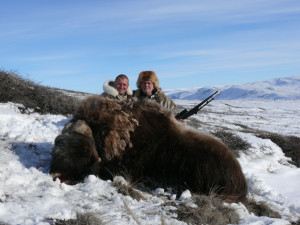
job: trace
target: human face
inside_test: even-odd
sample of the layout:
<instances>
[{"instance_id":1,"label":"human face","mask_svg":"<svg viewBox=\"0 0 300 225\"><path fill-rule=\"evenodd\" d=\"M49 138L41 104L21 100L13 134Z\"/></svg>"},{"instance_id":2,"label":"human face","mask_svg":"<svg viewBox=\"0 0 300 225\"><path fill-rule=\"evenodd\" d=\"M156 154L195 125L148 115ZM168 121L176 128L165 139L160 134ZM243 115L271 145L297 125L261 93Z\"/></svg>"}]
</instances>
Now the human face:
<instances>
[{"instance_id":1,"label":"human face","mask_svg":"<svg viewBox=\"0 0 300 225\"><path fill-rule=\"evenodd\" d=\"M150 96L151 95L154 88L153 82L148 80L149 81L141 81L141 89L145 95L146 94L148 96Z\"/></svg>"},{"instance_id":2,"label":"human face","mask_svg":"<svg viewBox=\"0 0 300 225\"><path fill-rule=\"evenodd\" d=\"M128 79L126 79L118 78L115 82L115 84L114 85L120 95L126 94L125 93L129 86L129 82Z\"/></svg>"}]
</instances>

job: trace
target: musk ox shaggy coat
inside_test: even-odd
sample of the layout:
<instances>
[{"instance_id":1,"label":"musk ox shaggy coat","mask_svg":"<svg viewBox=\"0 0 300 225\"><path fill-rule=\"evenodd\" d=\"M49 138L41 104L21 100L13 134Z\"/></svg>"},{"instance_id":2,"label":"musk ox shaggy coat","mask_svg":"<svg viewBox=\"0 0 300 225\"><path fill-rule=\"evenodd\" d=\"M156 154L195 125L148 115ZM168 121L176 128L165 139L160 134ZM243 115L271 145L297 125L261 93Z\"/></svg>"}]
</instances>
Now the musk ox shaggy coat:
<instances>
[{"instance_id":1,"label":"musk ox shaggy coat","mask_svg":"<svg viewBox=\"0 0 300 225\"><path fill-rule=\"evenodd\" d=\"M87 174L94 174L104 179L110 178L120 172L125 170L136 180L147 177L165 185L187 188L193 192L206 194L213 192L230 201L240 201L244 199L247 193L247 184L239 164L232 152L219 139L186 126L181 125L174 117L174 115L153 101L143 100L135 100L129 103L122 103L118 101L98 96L92 96L82 101L72 121L66 125L61 135L56 138L50 169L50 174L60 174L62 180L67 180L72 182L81 181ZM99 156L102 161L99 163Z\"/></svg>"}]
</instances>

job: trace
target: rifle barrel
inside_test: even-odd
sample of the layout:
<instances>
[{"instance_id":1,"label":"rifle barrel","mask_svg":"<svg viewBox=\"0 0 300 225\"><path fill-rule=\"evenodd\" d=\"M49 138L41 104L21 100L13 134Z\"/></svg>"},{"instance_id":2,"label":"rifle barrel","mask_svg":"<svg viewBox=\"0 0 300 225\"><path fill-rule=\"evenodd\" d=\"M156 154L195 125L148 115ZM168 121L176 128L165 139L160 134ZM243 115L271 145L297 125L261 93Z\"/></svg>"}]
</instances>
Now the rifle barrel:
<instances>
[{"instance_id":1,"label":"rifle barrel","mask_svg":"<svg viewBox=\"0 0 300 225\"><path fill-rule=\"evenodd\" d=\"M178 119L185 119L189 117L194 114L198 114L196 113L205 106L217 96L220 92L221 91L216 91L208 97L197 105L190 110L188 111L185 109L178 114L177 114L175 118Z\"/></svg>"}]
</instances>

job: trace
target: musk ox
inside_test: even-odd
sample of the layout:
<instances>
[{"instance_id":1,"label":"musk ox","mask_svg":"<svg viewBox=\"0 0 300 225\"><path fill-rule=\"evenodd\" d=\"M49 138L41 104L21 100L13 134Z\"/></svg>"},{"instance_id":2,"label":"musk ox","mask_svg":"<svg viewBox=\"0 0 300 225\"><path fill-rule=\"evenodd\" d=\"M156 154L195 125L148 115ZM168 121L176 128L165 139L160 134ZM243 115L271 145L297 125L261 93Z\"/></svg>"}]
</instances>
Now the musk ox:
<instances>
[{"instance_id":1,"label":"musk ox","mask_svg":"<svg viewBox=\"0 0 300 225\"><path fill-rule=\"evenodd\" d=\"M213 192L229 201L242 201L247 193L247 184L239 164L232 152L218 139L210 135L180 124L175 118L173 114L155 102L146 100L142 101L138 100L128 103L122 103L118 101L98 96L92 96L82 101L71 122L67 124L61 134L55 140L55 144L52 154L52 159L49 172L55 176L59 175L61 180L72 183L80 181L88 174L94 174L104 179L108 179L122 171L126 170L133 179L150 178L162 184L177 187L187 188L193 192L205 194Z\"/></svg>"}]
</instances>

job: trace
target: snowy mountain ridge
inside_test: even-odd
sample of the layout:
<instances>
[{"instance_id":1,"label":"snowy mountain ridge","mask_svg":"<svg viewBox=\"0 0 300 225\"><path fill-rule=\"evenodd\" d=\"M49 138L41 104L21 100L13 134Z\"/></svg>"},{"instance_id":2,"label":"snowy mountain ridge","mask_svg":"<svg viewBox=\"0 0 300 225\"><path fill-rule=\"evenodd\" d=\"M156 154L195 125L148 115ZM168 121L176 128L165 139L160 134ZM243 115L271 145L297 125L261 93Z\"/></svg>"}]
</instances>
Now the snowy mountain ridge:
<instances>
[{"instance_id":1,"label":"snowy mountain ridge","mask_svg":"<svg viewBox=\"0 0 300 225\"><path fill-rule=\"evenodd\" d=\"M172 99L193 100L201 100L208 96L212 93L217 90L222 92L215 98L221 100L237 100L241 99L254 100L300 100L300 76L290 76L292 77L279 78L263 81L248 83L241 85L231 85L211 87L206 87L196 88L188 90L180 89L182 90L167 90L163 91Z\"/></svg>"}]
</instances>

